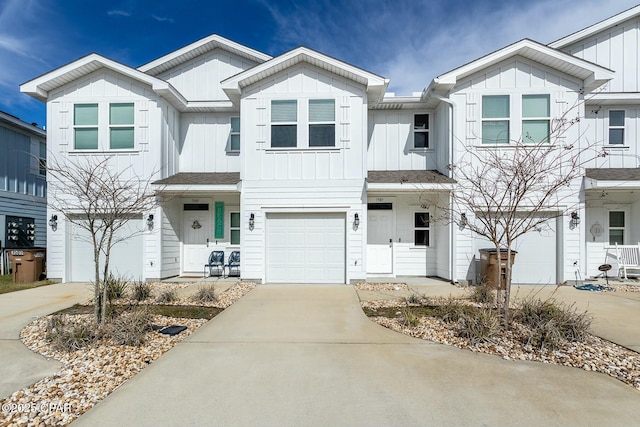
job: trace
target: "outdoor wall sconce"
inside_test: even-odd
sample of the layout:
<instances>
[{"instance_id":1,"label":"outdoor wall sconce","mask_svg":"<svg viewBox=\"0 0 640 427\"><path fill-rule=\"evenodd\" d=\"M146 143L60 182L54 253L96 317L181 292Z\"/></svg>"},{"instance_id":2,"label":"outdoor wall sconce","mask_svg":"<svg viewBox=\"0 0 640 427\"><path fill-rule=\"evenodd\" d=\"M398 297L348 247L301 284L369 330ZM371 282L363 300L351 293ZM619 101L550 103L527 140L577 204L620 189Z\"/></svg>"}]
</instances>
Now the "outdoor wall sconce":
<instances>
[{"instance_id":1,"label":"outdoor wall sconce","mask_svg":"<svg viewBox=\"0 0 640 427\"><path fill-rule=\"evenodd\" d=\"M467 226L468 222L467 218L466 213L461 213L460 222L460 227L463 229Z\"/></svg>"},{"instance_id":2,"label":"outdoor wall sconce","mask_svg":"<svg viewBox=\"0 0 640 427\"><path fill-rule=\"evenodd\" d=\"M200 222L199 224L198 220L194 220L191 227L193 228L191 229L200 229L201 227Z\"/></svg>"},{"instance_id":3,"label":"outdoor wall sconce","mask_svg":"<svg viewBox=\"0 0 640 427\"><path fill-rule=\"evenodd\" d=\"M359 215L360 214L356 213L354 215L354 221L353 226L354 224L354 229L357 229L359 227L360 223Z\"/></svg>"},{"instance_id":4,"label":"outdoor wall sconce","mask_svg":"<svg viewBox=\"0 0 640 427\"><path fill-rule=\"evenodd\" d=\"M154 216L153 214L149 214L147 219L146 222L147 225L149 230L152 230L154 225Z\"/></svg>"},{"instance_id":5,"label":"outdoor wall sconce","mask_svg":"<svg viewBox=\"0 0 640 427\"><path fill-rule=\"evenodd\" d=\"M54 232L57 228L57 219L58 219L57 215L53 214L52 215L48 223L49 223L49 225L52 229Z\"/></svg>"},{"instance_id":6,"label":"outdoor wall sconce","mask_svg":"<svg viewBox=\"0 0 640 427\"><path fill-rule=\"evenodd\" d=\"M581 220L577 211L575 211L571 213L571 224L574 228L575 227L579 225Z\"/></svg>"},{"instance_id":7,"label":"outdoor wall sconce","mask_svg":"<svg viewBox=\"0 0 640 427\"><path fill-rule=\"evenodd\" d=\"M252 230L254 229L255 221L255 217L254 213L251 213L249 219L249 229Z\"/></svg>"}]
</instances>

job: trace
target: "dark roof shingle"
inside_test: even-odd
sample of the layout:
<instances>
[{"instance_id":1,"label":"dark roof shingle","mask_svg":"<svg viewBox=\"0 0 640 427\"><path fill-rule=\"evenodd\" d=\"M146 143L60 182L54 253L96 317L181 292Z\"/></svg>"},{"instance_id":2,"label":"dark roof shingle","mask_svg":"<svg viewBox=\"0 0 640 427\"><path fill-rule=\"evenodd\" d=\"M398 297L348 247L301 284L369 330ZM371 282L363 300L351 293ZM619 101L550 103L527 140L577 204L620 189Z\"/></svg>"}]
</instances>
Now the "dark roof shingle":
<instances>
[{"instance_id":1,"label":"dark roof shingle","mask_svg":"<svg viewBox=\"0 0 640 427\"><path fill-rule=\"evenodd\" d=\"M640 168L588 168L585 172L586 177L598 180L609 181L636 181L640 180Z\"/></svg>"},{"instance_id":2,"label":"dark roof shingle","mask_svg":"<svg viewBox=\"0 0 640 427\"><path fill-rule=\"evenodd\" d=\"M444 175L437 171L431 170L396 170L394 171L369 171L367 181L370 183L407 183L450 184L456 183L456 181Z\"/></svg>"},{"instance_id":3,"label":"dark roof shingle","mask_svg":"<svg viewBox=\"0 0 640 427\"><path fill-rule=\"evenodd\" d=\"M240 181L240 172L229 172L227 173L179 173L157 181L153 182L154 185L237 185Z\"/></svg>"}]
</instances>

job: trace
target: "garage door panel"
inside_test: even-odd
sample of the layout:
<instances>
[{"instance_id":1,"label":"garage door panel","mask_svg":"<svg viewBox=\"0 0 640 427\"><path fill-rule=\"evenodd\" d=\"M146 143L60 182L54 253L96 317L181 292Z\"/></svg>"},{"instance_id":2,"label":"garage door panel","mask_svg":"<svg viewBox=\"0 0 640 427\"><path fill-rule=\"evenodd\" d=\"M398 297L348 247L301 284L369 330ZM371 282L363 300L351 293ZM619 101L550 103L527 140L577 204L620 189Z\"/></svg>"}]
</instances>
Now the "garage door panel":
<instances>
[{"instance_id":1,"label":"garage door panel","mask_svg":"<svg viewBox=\"0 0 640 427\"><path fill-rule=\"evenodd\" d=\"M345 214L333 213L275 213L267 215L266 248L266 281L276 283L288 282L293 283L345 283Z\"/></svg>"}]
</instances>

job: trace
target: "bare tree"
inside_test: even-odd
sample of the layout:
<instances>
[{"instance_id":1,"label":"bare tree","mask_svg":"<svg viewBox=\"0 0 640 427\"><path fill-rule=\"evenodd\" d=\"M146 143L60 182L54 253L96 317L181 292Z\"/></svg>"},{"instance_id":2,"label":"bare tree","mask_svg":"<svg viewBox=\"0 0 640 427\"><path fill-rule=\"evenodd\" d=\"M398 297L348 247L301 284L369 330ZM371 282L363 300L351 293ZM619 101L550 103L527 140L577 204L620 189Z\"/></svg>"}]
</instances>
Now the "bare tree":
<instances>
[{"instance_id":1,"label":"bare tree","mask_svg":"<svg viewBox=\"0 0 640 427\"><path fill-rule=\"evenodd\" d=\"M93 248L94 270L94 287L95 319L98 324L103 323L107 300L107 287L104 282L108 276L111 251L115 245L143 231L124 232L124 228L130 220L138 218L155 206L156 198L150 187L150 179L137 176L132 166L119 170L112 162L113 158L109 156L92 156L75 159L66 158L62 160L49 158L47 164L49 204L53 209L63 214L69 222L89 233L89 241ZM101 268L101 254L104 258L104 264Z\"/></svg>"},{"instance_id":2,"label":"bare tree","mask_svg":"<svg viewBox=\"0 0 640 427\"><path fill-rule=\"evenodd\" d=\"M496 269L495 282L498 286L498 304L502 304L502 312L505 323L509 323L509 310L512 269L512 248L515 240L528 233L550 229L549 221L575 210L578 190L585 166L596 158L607 156L604 151L598 153L595 147L578 137L571 144L566 143L567 131L579 122L579 118L568 119L566 115L551 122L549 139L540 144L521 140L512 141L504 146L496 145L489 147L465 146L460 160L451 166L457 185L451 193L450 205L438 206L450 223L455 222L493 243L497 252L499 266L502 253L506 250L505 287L504 300L500 294L501 268Z\"/></svg>"}]
</instances>

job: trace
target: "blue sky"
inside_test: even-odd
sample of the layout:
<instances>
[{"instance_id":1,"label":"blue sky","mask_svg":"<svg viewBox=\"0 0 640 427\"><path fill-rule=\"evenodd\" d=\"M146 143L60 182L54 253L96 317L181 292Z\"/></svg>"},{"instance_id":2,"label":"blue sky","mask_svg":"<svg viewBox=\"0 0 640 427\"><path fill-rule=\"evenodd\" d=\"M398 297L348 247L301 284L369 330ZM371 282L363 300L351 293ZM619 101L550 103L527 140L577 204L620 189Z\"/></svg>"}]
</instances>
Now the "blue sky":
<instances>
[{"instance_id":1,"label":"blue sky","mask_svg":"<svg viewBox=\"0 0 640 427\"><path fill-rule=\"evenodd\" d=\"M639 0L437 0L189 0L171 1L114 0L0 0L0 110L15 115L25 121L45 124L45 105L19 92L20 84L94 51L130 66L136 67L206 36L214 33L274 56L300 45L304 45L391 79L390 90L401 96L420 91L436 76L520 39L528 38L547 43L635 6Z\"/></svg>"}]
</instances>

